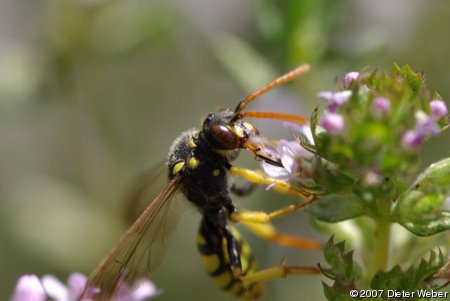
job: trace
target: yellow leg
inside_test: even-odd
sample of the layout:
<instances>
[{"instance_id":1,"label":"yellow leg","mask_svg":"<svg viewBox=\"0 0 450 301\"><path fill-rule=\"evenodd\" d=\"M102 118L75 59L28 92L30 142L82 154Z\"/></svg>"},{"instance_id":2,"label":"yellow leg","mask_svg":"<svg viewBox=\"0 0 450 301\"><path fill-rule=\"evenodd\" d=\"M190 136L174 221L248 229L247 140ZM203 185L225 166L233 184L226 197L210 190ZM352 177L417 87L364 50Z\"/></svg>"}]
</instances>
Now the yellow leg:
<instances>
[{"instance_id":1,"label":"yellow leg","mask_svg":"<svg viewBox=\"0 0 450 301\"><path fill-rule=\"evenodd\" d=\"M283 262L281 265L260 270L256 271L240 277L241 280L247 282L264 282L276 279L284 278L290 275L313 275L320 274L320 269L317 267L309 267L293 265L291 266L284 265Z\"/></svg>"},{"instance_id":2,"label":"yellow leg","mask_svg":"<svg viewBox=\"0 0 450 301\"><path fill-rule=\"evenodd\" d=\"M313 199L306 202L297 204L293 204L283 208L267 213L263 211L244 211L246 210L230 213L230 221L237 223L241 222L260 223L269 223L271 220L282 217L296 211L309 205L317 199Z\"/></svg>"},{"instance_id":3,"label":"yellow leg","mask_svg":"<svg viewBox=\"0 0 450 301\"><path fill-rule=\"evenodd\" d=\"M323 247L321 244L314 240L283 234L277 231L273 225L269 223L261 223L243 222L243 225L246 227L256 235L270 242L283 246L307 250L315 250L320 249Z\"/></svg>"},{"instance_id":4,"label":"yellow leg","mask_svg":"<svg viewBox=\"0 0 450 301\"><path fill-rule=\"evenodd\" d=\"M305 190L300 188L291 186L288 182L281 180L272 178L266 176L260 172L238 167L232 166L230 169L231 174L234 176L239 176L254 184L262 184L272 186L274 190L275 190L281 193L293 195L309 201L316 200L316 195Z\"/></svg>"},{"instance_id":5,"label":"yellow leg","mask_svg":"<svg viewBox=\"0 0 450 301\"><path fill-rule=\"evenodd\" d=\"M268 177L259 172L243 168L236 167L232 166L229 170L233 176L240 176L252 183L261 184L272 185L273 189L283 193L297 196L307 200L302 203L289 205L289 206L268 213L261 211L243 211L231 213L230 220L234 222L267 223L276 218L282 217L295 211L305 207L316 201L317 199L315 194L308 192L300 188L292 187L288 182Z\"/></svg>"}]
</instances>

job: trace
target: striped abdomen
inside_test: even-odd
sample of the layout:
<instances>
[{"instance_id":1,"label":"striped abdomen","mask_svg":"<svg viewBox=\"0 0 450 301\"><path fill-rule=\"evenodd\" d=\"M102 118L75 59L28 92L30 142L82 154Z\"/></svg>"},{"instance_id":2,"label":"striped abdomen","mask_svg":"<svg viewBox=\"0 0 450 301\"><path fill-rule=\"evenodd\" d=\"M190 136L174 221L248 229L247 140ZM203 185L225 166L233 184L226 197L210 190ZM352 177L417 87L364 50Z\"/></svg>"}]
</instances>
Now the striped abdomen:
<instances>
[{"instance_id":1,"label":"striped abdomen","mask_svg":"<svg viewBox=\"0 0 450 301\"><path fill-rule=\"evenodd\" d=\"M217 229L209 223L203 218L197 237L197 244L200 254L202 263L206 271L212 278L216 285L222 289L235 296L241 297L247 300L255 300L262 296L266 289L263 283L252 283L244 282L238 277L233 276L232 270L227 249L227 242L224 236L219 229ZM231 228L232 234L237 241L237 250L240 259L242 271L242 276L252 272L256 269L256 263L250 249L249 245L244 242L240 239L239 234L236 229Z\"/></svg>"}]
</instances>

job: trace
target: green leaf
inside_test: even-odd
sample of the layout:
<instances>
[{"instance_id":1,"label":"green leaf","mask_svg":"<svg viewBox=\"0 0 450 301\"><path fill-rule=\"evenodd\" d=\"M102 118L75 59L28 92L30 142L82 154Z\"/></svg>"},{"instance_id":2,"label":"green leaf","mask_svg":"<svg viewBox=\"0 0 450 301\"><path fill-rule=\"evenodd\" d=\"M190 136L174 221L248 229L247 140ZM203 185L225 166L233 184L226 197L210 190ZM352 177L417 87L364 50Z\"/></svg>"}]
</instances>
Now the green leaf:
<instances>
[{"instance_id":1,"label":"green leaf","mask_svg":"<svg viewBox=\"0 0 450 301\"><path fill-rule=\"evenodd\" d=\"M396 64L394 64L393 70L394 72L392 73L397 74L403 76L407 81L410 87L413 91L417 93L423 87L424 83L424 81L423 74L414 72L409 65L405 65L402 67L400 67Z\"/></svg>"},{"instance_id":2,"label":"green leaf","mask_svg":"<svg viewBox=\"0 0 450 301\"><path fill-rule=\"evenodd\" d=\"M310 127L313 139L315 145L317 145L318 141L317 140L317 134L318 114L319 109L320 108L316 107L311 115L310 122Z\"/></svg>"},{"instance_id":3,"label":"green leaf","mask_svg":"<svg viewBox=\"0 0 450 301\"><path fill-rule=\"evenodd\" d=\"M355 281L360 278L360 268L353 260L353 251L345 252L345 242L343 241L335 244L332 236L327 243L324 249L324 256L329 266L328 268L321 267L323 275L330 279L334 280L333 284L330 286L323 282L324 294L328 300L350 300L349 291L356 288Z\"/></svg>"},{"instance_id":4,"label":"green leaf","mask_svg":"<svg viewBox=\"0 0 450 301\"><path fill-rule=\"evenodd\" d=\"M382 299L387 300L387 290L403 291L410 292L415 292L418 290L430 290L439 288L439 286L431 281L431 276L437 272L440 268L444 266L445 262L443 253L440 250L439 252L431 251L430 254L429 259L421 259L420 263L416 265L411 265L408 269L404 270L398 265L386 272L381 271L376 274L372 280L371 285L371 289L384 290L385 293ZM418 300L421 298L416 294L409 300Z\"/></svg>"},{"instance_id":5,"label":"green leaf","mask_svg":"<svg viewBox=\"0 0 450 301\"><path fill-rule=\"evenodd\" d=\"M307 212L313 215L317 218L322 221L331 222L337 222L360 216L366 214L368 211L360 197L353 193L344 193L342 194L333 194L321 196L319 200L314 203L307 208Z\"/></svg>"},{"instance_id":6,"label":"green leaf","mask_svg":"<svg viewBox=\"0 0 450 301\"><path fill-rule=\"evenodd\" d=\"M322 282L322 284L324 292L325 297L330 301L353 301L361 299L359 298L354 298L350 297L349 292L350 291L346 289L342 290L338 290L332 286L328 286L325 282Z\"/></svg>"},{"instance_id":7,"label":"green leaf","mask_svg":"<svg viewBox=\"0 0 450 301\"><path fill-rule=\"evenodd\" d=\"M434 190L439 189L450 189L450 158L447 158L432 164L419 175L416 180L411 187L410 190L425 191L432 189Z\"/></svg>"},{"instance_id":8,"label":"green leaf","mask_svg":"<svg viewBox=\"0 0 450 301\"><path fill-rule=\"evenodd\" d=\"M446 195L450 187L450 158L448 158L433 164L420 174L416 180L410 188L398 198L393 213L394 219L406 228L417 235L424 236L429 236L441 232L450 230L450 211L443 210Z\"/></svg>"},{"instance_id":9,"label":"green leaf","mask_svg":"<svg viewBox=\"0 0 450 301\"><path fill-rule=\"evenodd\" d=\"M450 230L450 212L442 209L444 200L444 195L438 194L427 194L417 191L412 191L403 195L396 204L393 214L393 219L415 234L421 236L429 236L441 232Z\"/></svg>"}]
</instances>

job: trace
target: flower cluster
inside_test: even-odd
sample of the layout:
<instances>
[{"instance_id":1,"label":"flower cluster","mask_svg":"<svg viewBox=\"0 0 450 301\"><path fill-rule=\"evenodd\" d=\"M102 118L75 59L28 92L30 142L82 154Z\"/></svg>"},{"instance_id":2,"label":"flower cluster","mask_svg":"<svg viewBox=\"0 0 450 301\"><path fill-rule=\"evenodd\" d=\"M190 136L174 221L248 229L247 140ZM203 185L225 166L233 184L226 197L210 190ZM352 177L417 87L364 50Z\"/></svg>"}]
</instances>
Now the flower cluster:
<instances>
[{"instance_id":1,"label":"flower cluster","mask_svg":"<svg viewBox=\"0 0 450 301\"><path fill-rule=\"evenodd\" d=\"M9 301L46 301L48 297L56 301L92 301L95 294L99 293L99 290L95 288L88 290L86 297L81 300L80 299L85 287L87 281L87 277L80 273L72 273L69 277L66 286L55 277L51 275L47 275L40 278L33 274L21 276L16 285L13 295ZM121 283L117 295L110 301L144 301L159 295L161 293L152 282L145 280L139 280L131 287L125 283Z\"/></svg>"},{"instance_id":2,"label":"flower cluster","mask_svg":"<svg viewBox=\"0 0 450 301\"><path fill-rule=\"evenodd\" d=\"M403 147L410 149L416 149L420 147L423 143L426 138L430 136L438 136L441 130L437 122L448 115L448 110L445 103L441 100L432 100L429 104L430 115L428 115L422 111L417 111L415 115L416 120L416 124L414 130L409 130L405 132L402 138L402 143Z\"/></svg>"},{"instance_id":3,"label":"flower cluster","mask_svg":"<svg viewBox=\"0 0 450 301\"><path fill-rule=\"evenodd\" d=\"M411 182L418 166L419 150L427 138L438 136L448 125L448 110L446 104L438 94L431 95L425 85L423 74L413 72L408 66L400 67L395 65L391 73L350 72L345 75L340 90L319 92L317 96L327 101L327 105L320 119L318 109L312 114L310 126L290 127L293 141L267 139L261 142L263 152L270 155L280 166L276 166L269 162L262 162L262 170L270 177L291 182L295 186L299 186L313 193L320 193L319 201L306 209L322 221L333 222L340 221L359 216L380 216L403 225L413 232L422 235L429 235L440 232L448 227L447 214L440 209L449 192L443 183L447 181L445 177L449 168L448 160L434 165L422 173L415 182ZM424 178L431 175L438 180L433 180L429 186L425 185ZM436 224L423 226L430 219L440 220ZM417 214L421 209L424 215Z\"/></svg>"},{"instance_id":4,"label":"flower cluster","mask_svg":"<svg viewBox=\"0 0 450 301\"><path fill-rule=\"evenodd\" d=\"M423 74L413 72L408 66L400 67L395 65L390 73L349 72L345 75L339 91L322 91L316 96L327 101L327 106L320 117L318 108L312 113L309 127L291 127L292 141L267 139L258 141L261 151L271 159L262 163L262 170L270 177L290 182L291 186L300 188L316 194L316 200L304 209L314 217L315 224L322 230L350 242L356 252L348 251L343 242L335 243L332 237L324 248L324 257L330 267L321 266L322 274L333 281L332 285L324 284L325 296L330 300L346 300L350 290L360 289L409 291L424 290L438 290L449 284L449 234L450 229L448 204L450 197L450 158L445 158L432 164L417 175L420 148L428 138L436 137L449 126L448 107L438 94L431 94L426 87ZM390 227L394 224L400 225L412 234L402 241L397 241L392 233L400 228ZM420 245L423 250L430 250L429 254L417 261L417 255L410 251L411 245ZM429 241L413 241L417 236L429 236ZM445 284L439 283L438 279L446 279ZM353 254L357 254L357 260L353 260ZM394 248L396 255L390 254Z\"/></svg>"},{"instance_id":5,"label":"flower cluster","mask_svg":"<svg viewBox=\"0 0 450 301\"><path fill-rule=\"evenodd\" d=\"M349 100L352 95L352 91L348 90L343 90L345 91L333 92L329 91L319 92L318 96L328 101L327 111L322 120L322 125L326 131L332 134L336 134L343 133L345 129L345 121L343 116L338 113L339 108Z\"/></svg>"},{"instance_id":6,"label":"flower cluster","mask_svg":"<svg viewBox=\"0 0 450 301\"><path fill-rule=\"evenodd\" d=\"M271 155L276 160L280 162L282 166L277 166L262 160L261 166L265 174L273 178L287 181L294 180L301 180L303 181L309 179L313 176L313 172L311 162L313 154L307 150L296 140L292 141L281 139L275 144L269 141L265 141L263 144L263 151ZM291 131L294 137L298 134L305 138L308 143L313 143L309 126L303 126L301 127L292 127Z\"/></svg>"},{"instance_id":7,"label":"flower cluster","mask_svg":"<svg viewBox=\"0 0 450 301\"><path fill-rule=\"evenodd\" d=\"M343 89L338 91L326 91L318 93L318 97L326 100L328 104L320 123L321 127L314 126L313 134L317 152L321 157L346 168L349 173L359 178L368 179L366 183L378 185L383 177L389 177L399 173L408 174L413 172L419 149L430 136L438 136L448 123L448 108L438 94L431 96L425 85L423 74L415 73L407 66L401 68L395 65L392 72L382 74L363 72L350 72L345 75L343 81ZM380 180L373 181L376 177Z\"/></svg>"}]
</instances>

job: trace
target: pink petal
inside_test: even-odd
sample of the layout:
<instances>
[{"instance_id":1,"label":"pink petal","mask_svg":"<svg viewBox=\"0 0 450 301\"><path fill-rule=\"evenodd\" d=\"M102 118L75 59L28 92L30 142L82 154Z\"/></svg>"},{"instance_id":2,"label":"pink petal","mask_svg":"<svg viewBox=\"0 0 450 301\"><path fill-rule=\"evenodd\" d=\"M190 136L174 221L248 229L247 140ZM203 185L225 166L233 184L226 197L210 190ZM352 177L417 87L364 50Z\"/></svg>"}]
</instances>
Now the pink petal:
<instances>
[{"instance_id":1,"label":"pink petal","mask_svg":"<svg viewBox=\"0 0 450 301\"><path fill-rule=\"evenodd\" d=\"M265 174L273 178L285 180L289 179L289 173L285 168L281 167L275 166L264 161L261 164L261 166Z\"/></svg>"},{"instance_id":2,"label":"pink petal","mask_svg":"<svg viewBox=\"0 0 450 301\"><path fill-rule=\"evenodd\" d=\"M68 288L55 277L51 275L44 275L41 280L43 286L49 297L50 297L58 301L64 301L69 300L69 293Z\"/></svg>"},{"instance_id":3,"label":"pink petal","mask_svg":"<svg viewBox=\"0 0 450 301\"><path fill-rule=\"evenodd\" d=\"M43 287L39 279L36 275L23 275L18 279L13 296L10 299L10 301L46 301L46 295Z\"/></svg>"},{"instance_id":4,"label":"pink petal","mask_svg":"<svg viewBox=\"0 0 450 301\"><path fill-rule=\"evenodd\" d=\"M79 298L83 292L87 281L87 277L84 275L80 273L74 272L69 277L67 282L70 295L73 299Z\"/></svg>"}]
</instances>

